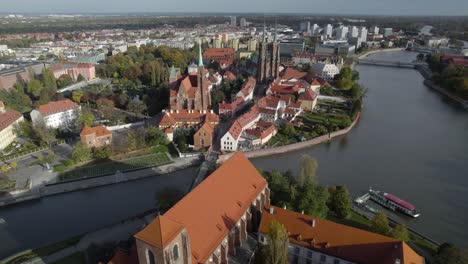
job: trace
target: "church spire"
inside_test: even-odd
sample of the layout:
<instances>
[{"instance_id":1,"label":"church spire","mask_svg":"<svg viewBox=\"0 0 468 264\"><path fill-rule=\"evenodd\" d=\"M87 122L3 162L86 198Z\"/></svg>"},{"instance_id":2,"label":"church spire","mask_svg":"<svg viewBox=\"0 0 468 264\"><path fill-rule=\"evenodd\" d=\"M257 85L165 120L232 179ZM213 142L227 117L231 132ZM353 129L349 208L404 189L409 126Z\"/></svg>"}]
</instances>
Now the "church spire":
<instances>
[{"instance_id":1,"label":"church spire","mask_svg":"<svg viewBox=\"0 0 468 264\"><path fill-rule=\"evenodd\" d=\"M263 33L263 41L266 41L267 37L266 36L266 27L265 16L264 18Z\"/></svg>"},{"instance_id":2,"label":"church spire","mask_svg":"<svg viewBox=\"0 0 468 264\"><path fill-rule=\"evenodd\" d=\"M198 43L199 49L199 53L198 66L203 66L203 61L202 52L201 43L201 39L200 37Z\"/></svg>"},{"instance_id":3,"label":"church spire","mask_svg":"<svg viewBox=\"0 0 468 264\"><path fill-rule=\"evenodd\" d=\"M274 42L278 41L277 40L277 19L275 19L275 25L274 38Z\"/></svg>"}]
</instances>

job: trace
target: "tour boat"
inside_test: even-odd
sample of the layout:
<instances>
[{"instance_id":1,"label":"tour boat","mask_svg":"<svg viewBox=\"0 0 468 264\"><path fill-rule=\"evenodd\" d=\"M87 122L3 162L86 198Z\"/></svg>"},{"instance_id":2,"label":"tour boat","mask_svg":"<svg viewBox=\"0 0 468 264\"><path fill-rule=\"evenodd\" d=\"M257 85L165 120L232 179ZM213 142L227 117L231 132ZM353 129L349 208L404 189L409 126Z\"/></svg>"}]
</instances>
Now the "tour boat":
<instances>
[{"instance_id":1,"label":"tour boat","mask_svg":"<svg viewBox=\"0 0 468 264\"><path fill-rule=\"evenodd\" d=\"M415 206L408 202L394 195L387 193L379 191L373 190L371 187L369 190L370 199L379 204L393 211L398 211L408 215L414 218L420 217L420 213L417 211Z\"/></svg>"}]
</instances>

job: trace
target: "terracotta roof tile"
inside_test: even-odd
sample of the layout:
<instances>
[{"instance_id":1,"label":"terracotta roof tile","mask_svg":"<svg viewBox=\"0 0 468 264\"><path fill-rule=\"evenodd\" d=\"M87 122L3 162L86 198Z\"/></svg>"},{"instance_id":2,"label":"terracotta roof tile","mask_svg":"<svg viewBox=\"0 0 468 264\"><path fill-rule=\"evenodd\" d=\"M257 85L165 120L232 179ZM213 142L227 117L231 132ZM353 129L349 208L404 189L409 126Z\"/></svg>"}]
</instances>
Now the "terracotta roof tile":
<instances>
[{"instance_id":1,"label":"terracotta roof tile","mask_svg":"<svg viewBox=\"0 0 468 264\"><path fill-rule=\"evenodd\" d=\"M142 230L135 235L135 239L136 238L158 248L163 249L169 244L184 227L183 225L167 217L163 216L157 216L151 223Z\"/></svg>"},{"instance_id":2,"label":"terracotta roof tile","mask_svg":"<svg viewBox=\"0 0 468 264\"><path fill-rule=\"evenodd\" d=\"M39 106L35 109L38 111L44 116L46 116L61 112L67 111L73 109L78 109L79 105L72 101L68 99L64 99Z\"/></svg>"},{"instance_id":3,"label":"terracotta roof tile","mask_svg":"<svg viewBox=\"0 0 468 264\"><path fill-rule=\"evenodd\" d=\"M270 221L274 219L284 225L289 234L289 242L298 245L318 251L350 261L365 264L372 264L376 263L387 264L394 264L396 259L400 259L401 263L421 264L425 261L403 242L397 240L392 238L325 220L276 207L272 207L274 211L271 215L268 210L264 210L258 232L267 233Z\"/></svg>"},{"instance_id":4,"label":"terracotta roof tile","mask_svg":"<svg viewBox=\"0 0 468 264\"><path fill-rule=\"evenodd\" d=\"M105 135L110 135L113 133L106 128L107 127L100 125L102 126L89 127L85 125L80 133L80 136L84 136L88 135L95 134L96 137L107 136Z\"/></svg>"},{"instance_id":5,"label":"terracotta roof tile","mask_svg":"<svg viewBox=\"0 0 468 264\"><path fill-rule=\"evenodd\" d=\"M22 115L22 114L15 110L8 110L5 112L0 114L0 131L2 131L14 123L23 116Z\"/></svg>"}]
</instances>

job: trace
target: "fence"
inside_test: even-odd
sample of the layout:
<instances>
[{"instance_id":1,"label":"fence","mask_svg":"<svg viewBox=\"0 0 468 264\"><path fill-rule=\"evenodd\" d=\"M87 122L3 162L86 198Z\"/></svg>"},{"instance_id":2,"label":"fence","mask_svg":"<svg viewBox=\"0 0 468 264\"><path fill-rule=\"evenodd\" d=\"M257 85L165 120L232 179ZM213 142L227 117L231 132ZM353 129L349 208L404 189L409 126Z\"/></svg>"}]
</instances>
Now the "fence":
<instances>
[{"instance_id":1,"label":"fence","mask_svg":"<svg viewBox=\"0 0 468 264\"><path fill-rule=\"evenodd\" d=\"M65 142L64 140L60 140L45 146L41 146L17 153L2 157L0 157L0 161L5 162L16 159L45 150L58 145L64 144Z\"/></svg>"}]
</instances>

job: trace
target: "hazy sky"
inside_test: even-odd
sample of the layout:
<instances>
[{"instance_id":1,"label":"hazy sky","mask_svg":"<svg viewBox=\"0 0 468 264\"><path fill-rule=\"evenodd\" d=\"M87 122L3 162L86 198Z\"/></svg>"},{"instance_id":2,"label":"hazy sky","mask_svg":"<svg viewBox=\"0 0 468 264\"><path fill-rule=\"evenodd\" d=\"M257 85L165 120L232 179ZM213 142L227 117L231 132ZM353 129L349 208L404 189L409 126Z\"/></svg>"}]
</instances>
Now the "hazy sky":
<instances>
[{"instance_id":1,"label":"hazy sky","mask_svg":"<svg viewBox=\"0 0 468 264\"><path fill-rule=\"evenodd\" d=\"M233 0L127 0L77 0L73 1L67 0L0 0L0 13L17 12L73 13L78 12L111 13L120 12L235 12L274 13L314 13L352 14L387 15L468 15L468 0Z\"/></svg>"}]
</instances>

